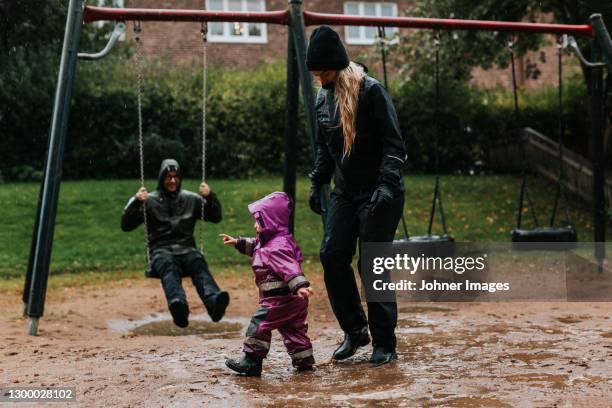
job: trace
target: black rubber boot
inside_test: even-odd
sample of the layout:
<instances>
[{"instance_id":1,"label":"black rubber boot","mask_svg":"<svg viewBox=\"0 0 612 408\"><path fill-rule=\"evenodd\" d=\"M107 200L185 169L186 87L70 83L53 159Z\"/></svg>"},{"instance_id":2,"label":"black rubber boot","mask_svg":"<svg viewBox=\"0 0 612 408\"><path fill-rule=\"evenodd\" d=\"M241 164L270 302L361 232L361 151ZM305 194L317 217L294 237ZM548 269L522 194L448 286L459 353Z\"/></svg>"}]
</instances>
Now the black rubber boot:
<instances>
[{"instance_id":1,"label":"black rubber boot","mask_svg":"<svg viewBox=\"0 0 612 408\"><path fill-rule=\"evenodd\" d=\"M370 339L368 333L367 328L364 328L360 333L356 334L350 334L346 333L343 341L340 345L334 352L332 358L336 360L343 360L348 358L354 355L359 347L365 346L370 343Z\"/></svg>"},{"instance_id":2,"label":"black rubber boot","mask_svg":"<svg viewBox=\"0 0 612 408\"><path fill-rule=\"evenodd\" d=\"M174 323L179 327L184 328L188 326L189 309L187 304L179 299L172 299L169 304L169 309L171 314L173 318Z\"/></svg>"},{"instance_id":3,"label":"black rubber boot","mask_svg":"<svg viewBox=\"0 0 612 408\"><path fill-rule=\"evenodd\" d=\"M262 359L258 357L249 354L245 354L241 359L226 359L225 363L227 367L238 373L242 374L246 376L251 376L260 377L262 370Z\"/></svg>"},{"instance_id":4,"label":"black rubber boot","mask_svg":"<svg viewBox=\"0 0 612 408\"><path fill-rule=\"evenodd\" d=\"M372 354L369 361L372 367L374 367L386 364L398 359L395 349L387 349L381 346L375 346Z\"/></svg>"},{"instance_id":5,"label":"black rubber boot","mask_svg":"<svg viewBox=\"0 0 612 408\"><path fill-rule=\"evenodd\" d=\"M221 320L229 303L230 300L228 292L222 291L214 295L214 298L206 302L211 306L208 309L209 314L213 322L217 322Z\"/></svg>"},{"instance_id":6,"label":"black rubber boot","mask_svg":"<svg viewBox=\"0 0 612 408\"><path fill-rule=\"evenodd\" d=\"M297 372L312 372L315 370L313 365L300 365L295 368Z\"/></svg>"}]
</instances>

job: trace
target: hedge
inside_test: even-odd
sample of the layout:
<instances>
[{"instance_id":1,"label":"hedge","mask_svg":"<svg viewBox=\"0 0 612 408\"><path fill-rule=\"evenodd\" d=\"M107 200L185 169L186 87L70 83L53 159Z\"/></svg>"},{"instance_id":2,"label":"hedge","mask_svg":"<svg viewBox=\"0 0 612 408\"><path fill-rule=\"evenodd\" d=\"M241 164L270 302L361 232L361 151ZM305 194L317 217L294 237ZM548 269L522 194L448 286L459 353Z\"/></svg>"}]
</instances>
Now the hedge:
<instances>
[{"instance_id":1,"label":"hedge","mask_svg":"<svg viewBox=\"0 0 612 408\"><path fill-rule=\"evenodd\" d=\"M281 174L285 107L285 64L281 61L249 71L232 71L213 67L210 72L207 105L207 172L217 178L240 178L266 174ZM511 96L506 90L486 91L474 89L466 83L442 77L442 103L438 121L434 121L431 79L424 75L405 82L395 81L391 91L398 113L409 156L407 172L434 172L434 123L440 124L439 148L440 172L462 171L483 158L487 142L502 137L504 131L516 126L512 114ZM70 179L97 178L134 178L138 176L138 144L135 81L128 52L106 61L79 63L70 120L63 178ZM172 64L160 60L148 62L143 103L146 177L154 176L162 158L173 157L181 162L187 177L197 177L200 171L201 133L201 78L198 66L168 69ZM20 82L0 81L0 104L3 108L0 123L2 160L0 164L0 180L27 180L40 178L45 152L55 84L55 69L40 64L23 73ZM590 126L588 122L588 100L582 78L577 77L566 82L566 112L569 146L585 153ZM537 93L521 96L521 125L528 125L554 137L556 130L556 94L554 89L545 89ZM302 108L299 117L298 170L305 174L310 167L311 156Z\"/></svg>"}]
</instances>

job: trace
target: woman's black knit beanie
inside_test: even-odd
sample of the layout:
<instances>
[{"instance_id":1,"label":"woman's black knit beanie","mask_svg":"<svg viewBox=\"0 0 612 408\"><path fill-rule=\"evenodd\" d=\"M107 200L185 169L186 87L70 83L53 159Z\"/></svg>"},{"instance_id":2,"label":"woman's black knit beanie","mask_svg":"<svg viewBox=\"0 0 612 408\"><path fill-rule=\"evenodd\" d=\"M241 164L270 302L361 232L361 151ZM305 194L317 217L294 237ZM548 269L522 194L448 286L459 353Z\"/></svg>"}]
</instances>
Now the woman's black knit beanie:
<instances>
[{"instance_id":1,"label":"woman's black knit beanie","mask_svg":"<svg viewBox=\"0 0 612 408\"><path fill-rule=\"evenodd\" d=\"M306 63L309 71L342 70L349 66L349 59L345 48L340 39L339 34L327 26L320 26L314 30L310 38L307 54Z\"/></svg>"}]
</instances>

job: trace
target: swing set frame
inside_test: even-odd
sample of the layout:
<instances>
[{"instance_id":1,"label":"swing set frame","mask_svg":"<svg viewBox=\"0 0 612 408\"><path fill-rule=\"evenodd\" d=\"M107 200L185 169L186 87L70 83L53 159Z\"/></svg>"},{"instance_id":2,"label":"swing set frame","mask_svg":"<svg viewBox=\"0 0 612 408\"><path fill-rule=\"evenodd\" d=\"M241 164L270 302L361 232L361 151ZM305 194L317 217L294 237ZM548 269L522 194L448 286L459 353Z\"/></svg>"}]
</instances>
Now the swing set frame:
<instances>
[{"instance_id":1,"label":"swing set frame","mask_svg":"<svg viewBox=\"0 0 612 408\"><path fill-rule=\"evenodd\" d=\"M285 159L283 190L295 198L299 89L301 85L306 114L307 130L311 143L313 159L315 154L316 117L314 107L313 77L306 67L307 38L306 26L327 24L445 30L465 30L562 34L592 38L592 63L583 62L592 71L591 80L593 191L593 211L595 255L601 265L606 252L604 247L606 216L604 190L603 145L603 66L612 71L612 42L600 14L590 16L590 24L574 25L403 17L370 17L319 13L302 10L302 0L288 0L287 10L260 12L223 12L199 10L110 8L85 6L86 0L69 0L68 9L47 149L23 295L25 307L24 312L29 318L28 334L37 336L39 319L43 315L55 225L70 108L73 92L77 59L99 59L108 54L119 36L113 35L105 49L96 54L78 54L82 25L98 21L115 21L120 30L126 21L221 22L258 22L287 26L287 81L284 144ZM327 205L327 188L323 192L324 209ZM605 63L596 63L603 58Z\"/></svg>"}]
</instances>

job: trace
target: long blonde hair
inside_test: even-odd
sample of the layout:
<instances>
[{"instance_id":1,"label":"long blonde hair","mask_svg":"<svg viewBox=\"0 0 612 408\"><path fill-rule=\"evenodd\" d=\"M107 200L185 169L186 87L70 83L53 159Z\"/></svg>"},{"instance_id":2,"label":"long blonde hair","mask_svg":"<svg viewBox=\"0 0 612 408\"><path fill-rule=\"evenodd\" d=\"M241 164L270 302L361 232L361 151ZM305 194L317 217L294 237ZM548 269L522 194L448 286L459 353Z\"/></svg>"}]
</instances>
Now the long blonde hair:
<instances>
[{"instance_id":1,"label":"long blonde hair","mask_svg":"<svg viewBox=\"0 0 612 408\"><path fill-rule=\"evenodd\" d=\"M361 82L365 75L363 67L351 61L348 67L338 72L335 84L335 96L336 108L340 110L340 126L342 126L344 141L343 156L348 156L351 152L356 136L356 116L359 92Z\"/></svg>"}]
</instances>

